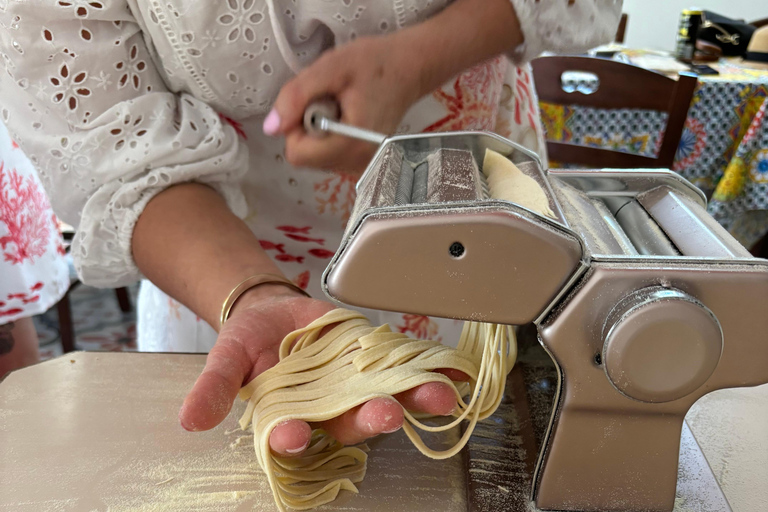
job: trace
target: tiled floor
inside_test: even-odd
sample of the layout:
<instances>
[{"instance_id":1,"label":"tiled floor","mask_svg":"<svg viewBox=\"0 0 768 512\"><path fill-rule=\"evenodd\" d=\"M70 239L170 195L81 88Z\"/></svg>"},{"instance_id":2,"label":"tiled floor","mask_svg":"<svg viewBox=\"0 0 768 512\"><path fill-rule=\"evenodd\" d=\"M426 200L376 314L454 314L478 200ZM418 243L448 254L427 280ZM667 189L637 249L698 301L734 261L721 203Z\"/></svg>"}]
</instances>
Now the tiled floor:
<instances>
[{"instance_id":1,"label":"tiled floor","mask_svg":"<svg viewBox=\"0 0 768 512\"><path fill-rule=\"evenodd\" d=\"M70 299L77 350L98 351L136 351L136 320L134 312L123 313L119 308L116 296L113 290L98 289L80 285L70 293ZM42 361L62 354L57 311L55 307L45 313L34 318L35 324L40 340L40 353ZM135 311L138 284L129 288L133 306Z\"/></svg>"}]
</instances>

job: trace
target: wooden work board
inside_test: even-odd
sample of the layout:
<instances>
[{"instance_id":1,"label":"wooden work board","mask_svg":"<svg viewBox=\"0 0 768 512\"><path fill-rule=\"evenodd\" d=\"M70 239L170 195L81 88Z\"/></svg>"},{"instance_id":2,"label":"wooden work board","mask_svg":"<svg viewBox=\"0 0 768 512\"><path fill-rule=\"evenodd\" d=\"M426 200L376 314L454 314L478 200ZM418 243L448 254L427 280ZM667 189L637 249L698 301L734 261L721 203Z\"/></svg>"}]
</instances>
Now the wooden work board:
<instances>
[{"instance_id":1,"label":"wooden work board","mask_svg":"<svg viewBox=\"0 0 768 512\"><path fill-rule=\"evenodd\" d=\"M238 429L237 422L245 406L238 402L222 425L208 432L186 433L176 419L182 400L204 365L205 355L76 352L11 374L0 385L0 512L90 511L277 511L266 480L256 462L252 435ZM503 429L527 428L537 420L518 421L509 403L489 426L510 442L507 452L488 443L495 435L481 430L464 454L444 461L432 461L416 451L402 432L371 441L367 475L357 495L344 492L337 501L320 510L457 512L471 510L512 509L535 510L524 498L529 483L522 477L518 486L489 485L481 463L469 459L492 448L504 453L499 472L525 469L532 458L530 445L516 445L517 433ZM758 511L753 505L768 502L767 426L747 421L754 413L740 408L739 403L768 410L768 386L746 390L746 402L712 395L719 408L708 411L698 403L683 434L677 512L721 512L726 495L734 512ZM456 442L458 432L427 439L434 448L446 447ZM715 454L708 467L693 436L717 446L703 446L703 452ZM741 435L723 434L712 423L728 429L740 429ZM522 389L508 384L510 399ZM709 467L720 473L719 488ZM523 369L511 376L522 383ZM738 461L728 460L732 453L742 454ZM728 419L720 414L730 407ZM535 406L525 414L537 414Z\"/></svg>"}]
</instances>

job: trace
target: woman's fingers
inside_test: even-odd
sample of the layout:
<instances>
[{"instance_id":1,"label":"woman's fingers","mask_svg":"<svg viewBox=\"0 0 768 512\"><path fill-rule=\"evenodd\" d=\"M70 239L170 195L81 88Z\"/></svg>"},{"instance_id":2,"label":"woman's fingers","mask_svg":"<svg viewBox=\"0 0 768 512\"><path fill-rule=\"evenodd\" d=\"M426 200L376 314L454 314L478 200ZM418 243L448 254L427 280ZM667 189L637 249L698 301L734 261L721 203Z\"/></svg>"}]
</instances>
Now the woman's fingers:
<instances>
[{"instance_id":1,"label":"woman's fingers","mask_svg":"<svg viewBox=\"0 0 768 512\"><path fill-rule=\"evenodd\" d=\"M250 371L250 359L241 347L235 344L217 343L208 356L205 367L185 399L179 414L179 420L185 429L191 431L201 431L208 430L216 426L228 415L238 391L242 385L246 374Z\"/></svg>"},{"instance_id":2,"label":"woman's fingers","mask_svg":"<svg viewBox=\"0 0 768 512\"><path fill-rule=\"evenodd\" d=\"M399 403L392 399L382 398L375 398L366 403L352 409L336 418L319 423L317 426L326 430L330 435L343 444L348 445L358 444L373 436L383 433L391 433L401 428L404 419L402 407ZM270 434L269 443L273 452L278 455L290 457L300 456L308 448L311 438L311 427L306 422L299 420L289 420L277 425Z\"/></svg>"},{"instance_id":3,"label":"woman's fingers","mask_svg":"<svg viewBox=\"0 0 768 512\"><path fill-rule=\"evenodd\" d=\"M435 415L447 415L452 414L456 406L456 395L453 387L443 382L430 382L398 394L395 397L402 405L406 409L413 412L417 412ZM469 377L463 372L449 368L447 369L438 369L434 371L445 375L453 381L468 381Z\"/></svg>"},{"instance_id":4,"label":"woman's fingers","mask_svg":"<svg viewBox=\"0 0 768 512\"><path fill-rule=\"evenodd\" d=\"M299 456L306 450L310 442L312 429L306 422L299 420L288 420L277 425L270 434L269 441L270 448L275 454L288 457Z\"/></svg>"},{"instance_id":5,"label":"woman's fingers","mask_svg":"<svg viewBox=\"0 0 768 512\"><path fill-rule=\"evenodd\" d=\"M470 379L468 375L461 371L451 368L447 368L443 369L438 369L434 372L440 373L446 376L451 380L457 382L468 382Z\"/></svg>"},{"instance_id":6,"label":"woman's fingers","mask_svg":"<svg viewBox=\"0 0 768 512\"><path fill-rule=\"evenodd\" d=\"M346 445L357 444L382 433L391 433L401 428L404 420L403 408L416 412L438 415L450 415L456 407L455 393L452 386L442 382L430 382L401 393L395 396L396 400L385 398L375 398L333 419L321 422L317 426L324 429L339 442ZM270 436L270 448L277 454L284 456L297 456L302 454L310 444L311 428L306 422L299 420L289 420L276 426ZM437 371L446 375L452 380L457 381L469 380L468 376L460 371L452 369L441 369Z\"/></svg>"},{"instance_id":7,"label":"woman's fingers","mask_svg":"<svg viewBox=\"0 0 768 512\"><path fill-rule=\"evenodd\" d=\"M451 414L456 406L456 399L453 387L443 382L430 382L398 394L394 396L404 408L412 412L417 412L443 416Z\"/></svg>"},{"instance_id":8,"label":"woman's fingers","mask_svg":"<svg viewBox=\"0 0 768 512\"><path fill-rule=\"evenodd\" d=\"M315 168L349 172L360 172L364 169L376 151L377 146L366 142L358 141L339 135L329 135L325 137L319 137L307 134L301 129L294 129L286 134L285 154L288 161L295 166Z\"/></svg>"},{"instance_id":9,"label":"woman's fingers","mask_svg":"<svg viewBox=\"0 0 768 512\"><path fill-rule=\"evenodd\" d=\"M347 445L360 443L369 438L382 433L391 433L401 428L404 418L402 406L395 399L383 398L375 398L362 405L354 408L338 417L323 422L319 425L341 443Z\"/></svg>"},{"instance_id":10,"label":"woman's fingers","mask_svg":"<svg viewBox=\"0 0 768 512\"><path fill-rule=\"evenodd\" d=\"M339 68L335 63L335 52L331 51L304 70L281 88L272 110L265 120L264 127L264 132L271 136L283 134L302 125L304 112L311 102L326 97L334 97L342 91L348 82L348 76L344 73L339 72Z\"/></svg>"},{"instance_id":11,"label":"woman's fingers","mask_svg":"<svg viewBox=\"0 0 768 512\"><path fill-rule=\"evenodd\" d=\"M215 427L227 416L238 393L248 375L254 377L277 363L278 357L274 350L266 349L260 351L256 357L248 353L245 345L241 344L241 337L249 335L247 328L232 324L223 329L216 343L207 357L205 367L185 399L179 414L181 425L188 431L204 431Z\"/></svg>"},{"instance_id":12,"label":"woman's fingers","mask_svg":"<svg viewBox=\"0 0 768 512\"><path fill-rule=\"evenodd\" d=\"M180 422L185 429L191 431L204 431L215 427L228 415L234 400L247 375L255 376L276 363L276 355L268 351L263 351L253 369L247 368L249 359L238 343L227 343L226 338L216 345L209 355L204 369L186 398L179 414ZM455 406L455 394L452 386L441 382L431 382L398 394L395 398L399 401L377 398L322 425L340 441L346 444L360 442L368 437L397 430L402 424L402 407L411 411L439 415L451 415ZM286 440L298 430L287 430L279 434L273 450L284 455L292 453L285 450L304 446L309 434L295 442ZM455 369L436 370L455 381L469 380L466 375Z\"/></svg>"},{"instance_id":13,"label":"woman's fingers","mask_svg":"<svg viewBox=\"0 0 768 512\"><path fill-rule=\"evenodd\" d=\"M391 433L401 428L403 421L403 408L410 411L438 415L450 415L456 407L456 396L453 386L442 382L430 382L395 395L395 399L377 398L351 410L334 419L322 422L321 426L335 438L344 444L352 444L359 443L370 437L383 433ZM456 381L466 381L470 378L461 371L450 369L436 370Z\"/></svg>"}]
</instances>

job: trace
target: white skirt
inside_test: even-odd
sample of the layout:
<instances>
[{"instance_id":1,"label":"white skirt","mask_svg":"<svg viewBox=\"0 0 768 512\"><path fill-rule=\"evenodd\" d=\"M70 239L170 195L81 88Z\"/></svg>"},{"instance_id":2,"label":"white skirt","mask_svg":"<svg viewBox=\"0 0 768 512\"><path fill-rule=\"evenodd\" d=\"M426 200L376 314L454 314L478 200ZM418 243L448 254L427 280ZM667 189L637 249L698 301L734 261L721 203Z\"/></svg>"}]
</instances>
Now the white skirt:
<instances>
[{"instance_id":1,"label":"white skirt","mask_svg":"<svg viewBox=\"0 0 768 512\"><path fill-rule=\"evenodd\" d=\"M64 250L58 224L35 168L10 137L4 124L0 123L0 325L42 313L58 302L70 285L69 268L64 255Z\"/></svg>"}]
</instances>

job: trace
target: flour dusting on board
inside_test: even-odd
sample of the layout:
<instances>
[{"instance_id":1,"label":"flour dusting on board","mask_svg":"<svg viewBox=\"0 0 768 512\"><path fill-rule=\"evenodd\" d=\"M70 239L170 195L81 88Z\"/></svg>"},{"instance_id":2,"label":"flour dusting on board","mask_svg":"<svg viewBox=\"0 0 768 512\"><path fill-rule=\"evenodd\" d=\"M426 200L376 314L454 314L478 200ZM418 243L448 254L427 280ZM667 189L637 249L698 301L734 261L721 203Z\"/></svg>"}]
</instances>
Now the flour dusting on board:
<instances>
[{"instance_id":1,"label":"flour dusting on board","mask_svg":"<svg viewBox=\"0 0 768 512\"><path fill-rule=\"evenodd\" d=\"M246 443L234 444L244 437L242 431L232 431L222 445L222 449L199 454L191 452L161 455L155 460L137 459L126 463L112 476L112 480L125 482L113 497L104 499L110 512L198 511L202 512L228 510L272 510L271 495L265 478L253 459L253 449Z\"/></svg>"}]
</instances>

